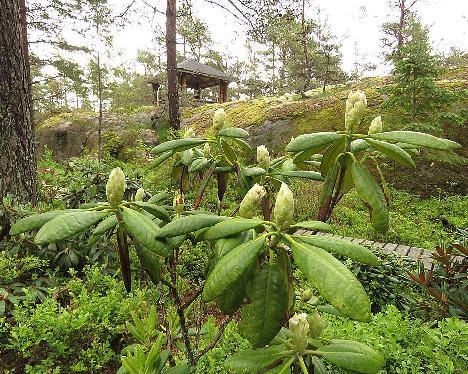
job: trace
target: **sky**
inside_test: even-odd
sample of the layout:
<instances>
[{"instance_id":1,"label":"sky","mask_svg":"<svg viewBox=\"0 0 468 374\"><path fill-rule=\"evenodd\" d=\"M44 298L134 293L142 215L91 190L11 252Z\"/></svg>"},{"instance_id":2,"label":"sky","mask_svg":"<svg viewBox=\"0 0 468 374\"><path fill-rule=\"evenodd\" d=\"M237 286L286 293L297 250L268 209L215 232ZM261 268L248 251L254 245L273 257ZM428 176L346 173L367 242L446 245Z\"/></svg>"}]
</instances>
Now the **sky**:
<instances>
[{"instance_id":1,"label":"sky","mask_svg":"<svg viewBox=\"0 0 468 374\"><path fill-rule=\"evenodd\" d=\"M341 45L341 49L343 56L343 69L348 72L352 70L356 59L356 50L360 60L376 64L377 68L371 75L383 75L389 72L389 66L383 65L381 42L381 25L389 19L396 19L397 13L389 7L388 0L311 0L312 7L319 6L322 10L322 18L327 20L331 30L336 36ZM452 46L468 52L468 0L419 0L415 8L423 23L431 27L430 38L436 51L441 53L448 52ZM215 6L211 6L202 0L194 0L194 14L207 23L213 36L215 49L245 59L248 55L245 47L246 37L245 28L233 17ZM154 49L153 30L157 24L163 25L164 15L157 15L153 19L141 17L141 13L131 17L128 25L116 33L114 39L114 47L122 52L118 59L131 63L135 58L138 49ZM129 0L110 0L114 5L114 9L124 9ZM158 9L165 11L165 0L153 0L152 4L157 4ZM313 7L308 13L314 12Z\"/></svg>"}]
</instances>

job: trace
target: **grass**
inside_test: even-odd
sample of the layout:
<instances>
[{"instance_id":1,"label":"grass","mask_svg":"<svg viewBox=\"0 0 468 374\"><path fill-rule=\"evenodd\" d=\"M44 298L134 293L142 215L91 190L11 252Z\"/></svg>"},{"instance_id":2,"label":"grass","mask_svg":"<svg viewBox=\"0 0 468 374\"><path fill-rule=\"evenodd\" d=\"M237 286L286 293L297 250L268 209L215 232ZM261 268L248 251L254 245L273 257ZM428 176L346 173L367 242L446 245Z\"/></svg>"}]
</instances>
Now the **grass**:
<instances>
[{"instance_id":1,"label":"grass","mask_svg":"<svg viewBox=\"0 0 468 374\"><path fill-rule=\"evenodd\" d=\"M468 209L468 197L458 195L423 198L395 189L391 189L392 200L390 206L390 230L384 235L376 233L370 225L368 211L358 198L357 194L353 191L346 195L334 210L331 221L335 234L384 242L390 242L429 249L433 249L441 242L450 242L456 239L456 234L442 224L446 220L451 224L459 228L465 229L468 225L468 217L466 213ZM296 201L296 214L298 220L313 219L318 208L318 198L320 191L320 183L301 182L295 183Z\"/></svg>"}]
</instances>

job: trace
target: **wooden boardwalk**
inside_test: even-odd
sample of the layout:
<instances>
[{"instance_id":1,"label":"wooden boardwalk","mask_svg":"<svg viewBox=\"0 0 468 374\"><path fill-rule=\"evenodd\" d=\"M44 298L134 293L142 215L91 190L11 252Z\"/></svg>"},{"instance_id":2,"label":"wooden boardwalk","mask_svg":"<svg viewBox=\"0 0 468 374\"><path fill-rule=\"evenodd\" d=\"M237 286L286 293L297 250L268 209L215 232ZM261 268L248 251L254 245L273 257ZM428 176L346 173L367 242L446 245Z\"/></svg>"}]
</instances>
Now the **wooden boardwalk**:
<instances>
[{"instance_id":1,"label":"wooden boardwalk","mask_svg":"<svg viewBox=\"0 0 468 374\"><path fill-rule=\"evenodd\" d=\"M388 243L382 243L369 240L348 237L344 237L339 235L321 232L317 232L315 235L324 236L330 236L338 239L342 239L350 241L355 243L373 247L381 248L384 253L394 252L400 255L408 257L416 261L421 261L424 265L425 269L432 270L434 266L434 264L431 256L432 252L428 250L420 248L403 245ZM296 232L297 235L314 235L313 231L309 231L304 229L301 229Z\"/></svg>"}]
</instances>

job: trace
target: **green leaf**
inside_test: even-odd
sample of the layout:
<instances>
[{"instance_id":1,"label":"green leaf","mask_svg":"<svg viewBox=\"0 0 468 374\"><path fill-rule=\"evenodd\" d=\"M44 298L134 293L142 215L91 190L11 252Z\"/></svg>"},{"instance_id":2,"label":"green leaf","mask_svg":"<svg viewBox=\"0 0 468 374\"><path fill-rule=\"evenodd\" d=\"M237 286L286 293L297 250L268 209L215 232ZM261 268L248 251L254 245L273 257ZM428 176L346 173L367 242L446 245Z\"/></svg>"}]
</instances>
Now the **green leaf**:
<instances>
[{"instance_id":1,"label":"green leaf","mask_svg":"<svg viewBox=\"0 0 468 374\"><path fill-rule=\"evenodd\" d=\"M136 245L137 254L140 260L142 267L149 276L154 285L158 285L160 278L160 265L159 260L156 254L140 245Z\"/></svg>"},{"instance_id":2,"label":"green leaf","mask_svg":"<svg viewBox=\"0 0 468 374\"><path fill-rule=\"evenodd\" d=\"M250 300L250 304L243 306L241 314L241 321L239 328L241 335L247 338L254 348L264 346L270 342L275 337L282 327L282 321L287 317L288 307L288 286L285 275L277 263L272 263L266 262L262 267L255 277L247 290L247 295Z\"/></svg>"},{"instance_id":3,"label":"green leaf","mask_svg":"<svg viewBox=\"0 0 468 374\"><path fill-rule=\"evenodd\" d=\"M335 315L341 317L346 317L346 316L331 305L319 305L316 307L318 311L323 312L329 314Z\"/></svg>"},{"instance_id":4,"label":"green leaf","mask_svg":"<svg viewBox=\"0 0 468 374\"><path fill-rule=\"evenodd\" d=\"M330 169L335 163L337 158L340 154L344 152L346 140L345 138L341 138L333 143L324 153L321 161L320 168L321 175L325 177Z\"/></svg>"},{"instance_id":5,"label":"green leaf","mask_svg":"<svg viewBox=\"0 0 468 374\"><path fill-rule=\"evenodd\" d=\"M233 127L228 127L219 131L218 136L230 137L235 138L244 138L248 136L249 134L247 131L241 128Z\"/></svg>"},{"instance_id":6,"label":"green leaf","mask_svg":"<svg viewBox=\"0 0 468 374\"><path fill-rule=\"evenodd\" d=\"M210 163L210 162L206 157L202 157L200 158L196 158L190 165L188 171L191 173L199 171L206 168Z\"/></svg>"},{"instance_id":7,"label":"green leaf","mask_svg":"<svg viewBox=\"0 0 468 374\"><path fill-rule=\"evenodd\" d=\"M248 350L239 352L228 358L227 359L224 364L227 369L236 372L256 372L281 360L289 356L284 353L288 349L283 345L274 345L270 347L253 350Z\"/></svg>"},{"instance_id":8,"label":"green leaf","mask_svg":"<svg viewBox=\"0 0 468 374\"><path fill-rule=\"evenodd\" d=\"M377 266L380 265L380 261L376 255L374 254L367 248L358 244L350 242L346 240L325 236L294 236L294 238L302 242L318 247L322 248L330 252L344 256L365 264Z\"/></svg>"},{"instance_id":9,"label":"green leaf","mask_svg":"<svg viewBox=\"0 0 468 374\"><path fill-rule=\"evenodd\" d=\"M385 359L376 351L370 347L359 342L346 340L333 339L331 344L319 348L316 352L320 354L325 360L343 369L350 370L358 373L375 374L385 367Z\"/></svg>"},{"instance_id":10,"label":"green leaf","mask_svg":"<svg viewBox=\"0 0 468 374\"><path fill-rule=\"evenodd\" d=\"M223 139L221 139L221 144L223 151L224 154L228 161L233 164L237 161L237 156L236 154L228 142Z\"/></svg>"},{"instance_id":11,"label":"green leaf","mask_svg":"<svg viewBox=\"0 0 468 374\"><path fill-rule=\"evenodd\" d=\"M324 148L335 141L340 139L344 137L344 135L333 132L318 132L316 133L299 135L298 137L292 139L285 149L288 152L299 152L304 151L308 149L313 148L317 151Z\"/></svg>"},{"instance_id":12,"label":"green leaf","mask_svg":"<svg viewBox=\"0 0 468 374\"><path fill-rule=\"evenodd\" d=\"M248 269L239 279L223 291L215 300L216 303L220 311L225 314L231 314L238 310L245 298L247 285L250 280L250 269ZM210 267L207 274L211 272L217 262L220 259L232 250L243 243L247 236L243 233L227 238L219 239L215 241L214 255L210 263Z\"/></svg>"},{"instance_id":13,"label":"green leaf","mask_svg":"<svg viewBox=\"0 0 468 374\"><path fill-rule=\"evenodd\" d=\"M249 143L248 143L242 139L238 138L233 138L234 143L235 143L246 153L252 151L252 148Z\"/></svg>"},{"instance_id":14,"label":"green leaf","mask_svg":"<svg viewBox=\"0 0 468 374\"><path fill-rule=\"evenodd\" d=\"M167 211L163 207L148 202L134 201L133 204L144 210L152 215L157 218L161 220L166 222L170 221L171 218Z\"/></svg>"},{"instance_id":15,"label":"green leaf","mask_svg":"<svg viewBox=\"0 0 468 374\"><path fill-rule=\"evenodd\" d=\"M370 138L380 140L394 142L401 142L411 144L422 147L442 150L447 149L456 149L462 147L458 143L445 139L436 137L432 135L418 132L408 131L391 131L389 132L385 132L369 135Z\"/></svg>"},{"instance_id":16,"label":"green leaf","mask_svg":"<svg viewBox=\"0 0 468 374\"><path fill-rule=\"evenodd\" d=\"M216 224L208 229L205 233L203 237L206 240L214 240L231 236L241 232L243 232L253 228L255 228L263 224L263 220L255 219L236 218L232 218Z\"/></svg>"},{"instance_id":17,"label":"green leaf","mask_svg":"<svg viewBox=\"0 0 468 374\"><path fill-rule=\"evenodd\" d=\"M192 372L192 367L186 364L179 364L179 365L167 369L162 373L167 374L191 374Z\"/></svg>"},{"instance_id":18,"label":"green leaf","mask_svg":"<svg viewBox=\"0 0 468 374\"><path fill-rule=\"evenodd\" d=\"M333 230L331 226L328 224L324 222L320 221L303 221L290 226L293 227L304 228L304 229L320 231L329 232Z\"/></svg>"},{"instance_id":19,"label":"green leaf","mask_svg":"<svg viewBox=\"0 0 468 374\"><path fill-rule=\"evenodd\" d=\"M266 174L266 172L263 168L257 167L243 167L245 168L241 168L242 174L246 177L254 177L261 176Z\"/></svg>"},{"instance_id":20,"label":"green leaf","mask_svg":"<svg viewBox=\"0 0 468 374\"><path fill-rule=\"evenodd\" d=\"M362 321L369 321L371 318L370 301L363 287L353 274L348 268L329 253L320 248L301 243L292 240L290 243L295 263L323 297L342 313L355 320Z\"/></svg>"},{"instance_id":21,"label":"green leaf","mask_svg":"<svg viewBox=\"0 0 468 374\"><path fill-rule=\"evenodd\" d=\"M236 312L242 304L245 298L246 294L246 288L249 281L250 281L251 271L248 269L238 280L224 290L224 292L215 299L215 301L220 311L224 314L230 315Z\"/></svg>"},{"instance_id":22,"label":"green leaf","mask_svg":"<svg viewBox=\"0 0 468 374\"><path fill-rule=\"evenodd\" d=\"M182 139L178 139L165 142L154 147L152 151L157 154L167 152L167 151L180 152L195 147L195 146L203 144L207 142L207 140L198 138L184 138Z\"/></svg>"},{"instance_id":23,"label":"green leaf","mask_svg":"<svg viewBox=\"0 0 468 374\"><path fill-rule=\"evenodd\" d=\"M96 227L93 232L92 236L98 236L103 234L109 231L114 228L117 224L118 223L117 218L115 214L113 214L100 222Z\"/></svg>"},{"instance_id":24,"label":"green leaf","mask_svg":"<svg viewBox=\"0 0 468 374\"><path fill-rule=\"evenodd\" d=\"M197 157L191 148L187 150L185 150L180 153L180 160L181 164L188 167Z\"/></svg>"},{"instance_id":25,"label":"green leaf","mask_svg":"<svg viewBox=\"0 0 468 374\"><path fill-rule=\"evenodd\" d=\"M164 237L173 237L183 235L199 230L203 228L212 226L218 223L229 219L228 217L220 216L209 214L195 214L178 218L162 227L160 231L157 233L157 237L161 238Z\"/></svg>"},{"instance_id":26,"label":"green leaf","mask_svg":"<svg viewBox=\"0 0 468 374\"><path fill-rule=\"evenodd\" d=\"M78 210L77 210L59 215L44 224L35 236L34 241L36 244L41 245L52 243L69 238L85 230L98 222L107 216L109 212Z\"/></svg>"},{"instance_id":27,"label":"green leaf","mask_svg":"<svg viewBox=\"0 0 468 374\"><path fill-rule=\"evenodd\" d=\"M134 210L124 207L121 210L123 222L126 229L139 244L145 247L145 248L162 256L171 256L171 251L169 246L165 243L154 238L159 229L160 230L158 226L146 216Z\"/></svg>"},{"instance_id":28,"label":"green leaf","mask_svg":"<svg viewBox=\"0 0 468 374\"><path fill-rule=\"evenodd\" d=\"M286 177L295 177L309 179L313 180L322 181L324 180L323 176L320 173L312 171L305 171L297 170L295 171L284 171L276 174L276 175L280 175Z\"/></svg>"},{"instance_id":29,"label":"green leaf","mask_svg":"<svg viewBox=\"0 0 468 374\"><path fill-rule=\"evenodd\" d=\"M293 158L294 165L305 161L310 159L315 156L322 156L316 154L321 150L326 147L326 145L324 146L320 146L315 148L311 148L301 152L297 153Z\"/></svg>"},{"instance_id":30,"label":"green leaf","mask_svg":"<svg viewBox=\"0 0 468 374\"><path fill-rule=\"evenodd\" d=\"M34 214L19 220L12 226L9 233L13 236L18 235L22 233L34 230L39 228L52 219L56 217L70 212L69 210L55 210L57 211L52 211L38 214Z\"/></svg>"},{"instance_id":31,"label":"green leaf","mask_svg":"<svg viewBox=\"0 0 468 374\"><path fill-rule=\"evenodd\" d=\"M171 197L171 196L168 192L164 191L163 192L159 192L153 195L147 202L147 203L154 204L158 203Z\"/></svg>"},{"instance_id":32,"label":"green leaf","mask_svg":"<svg viewBox=\"0 0 468 374\"><path fill-rule=\"evenodd\" d=\"M368 149L370 147L368 143L363 139L356 139L351 142L351 149L350 149L353 154L356 154L363 151Z\"/></svg>"},{"instance_id":33,"label":"green leaf","mask_svg":"<svg viewBox=\"0 0 468 374\"><path fill-rule=\"evenodd\" d=\"M319 198L319 202L320 210L327 206L332 197L339 172L341 171L341 167L340 163L335 163L333 167L328 172L323 185Z\"/></svg>"},{"instance_id":34,"label":"green leaf","mask_svg":"<svg viewBox=\"0 0 468 374\"><path fill-rule=\"evenodd\" d=\"M370 144L372 147L388 156L389 158L402 164L403 165L411 167L415 167L415 163L411 157L406 151L394 144L378 140L366 139L366 142Z\"/></svg>"},{"instance_id":35,"label":"green leaf","mask_svg":"<svg viewBox=\"0 0 468 374\"><path fill-rule=\"evenodd\" d=\"M211 301L217 297L228 287L238 280L243 275L256 259L263 248L266 240L265 236L260 236L260 237L242 244L231 250L217 262L207 279L205 283L202 296L205 301Z\"/></svg>"},{"instance_id":36,"label":"green leaf","mask_svg":"<svg viewBox=\"0 0 468 374\"><path fill-rule=\"evenodd\" d=\"M371 223L375 230L381 233L385 233L388 229L389 221L389 216L387 203L384 195L377 183L368 170L363 167L360 163L354 162L351 167L352 178L359 197L369 210Z\"/></svg>"},{"instance_id":37,"label":"green leaf","mask_svg":"<svg viewBox=\"0 0 468 374\"><path fill-rule=\"evenodd\" d=\"M175 152L171 150L163 153L159 156L151 163L151 167L154 168L155 168L162 164L163 163L172 156Z\"/></svg>"}]
</instances>

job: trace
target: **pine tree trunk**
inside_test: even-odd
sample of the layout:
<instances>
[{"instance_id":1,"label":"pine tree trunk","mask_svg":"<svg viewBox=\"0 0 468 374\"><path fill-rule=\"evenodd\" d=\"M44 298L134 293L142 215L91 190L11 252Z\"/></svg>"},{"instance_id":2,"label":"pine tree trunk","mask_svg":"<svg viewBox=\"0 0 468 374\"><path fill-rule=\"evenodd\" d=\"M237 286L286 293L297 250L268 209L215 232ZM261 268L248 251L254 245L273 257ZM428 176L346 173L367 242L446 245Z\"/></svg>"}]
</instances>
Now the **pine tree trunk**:
<instances>
[{"instance_id":1,"label":"pine tree trunk","mask_svg":"<svg viewBox=\"0 0 468 374\"><path fill-rule=\"evenodd\" d=\"M177 82L177 71L176 48L176 0L167 0L166 19L166 38L167 60L168 99L169 122L172 128L177 130L180 129L179 108L179 104Z\"/></svg>"},{"instance_id":2,"label":"pine tree trunk","mask_svg":"<svg viewBox=\"0 0 468 374\"><path fill-rule=\"evenodd\" d=\"M12 194L22 201L36 203L37 199L35 146L31 112L32 108L27 52L27 42L20 13L19 0L0 0L0 197L6 194Z\"/></svg>"}]
</instances>

